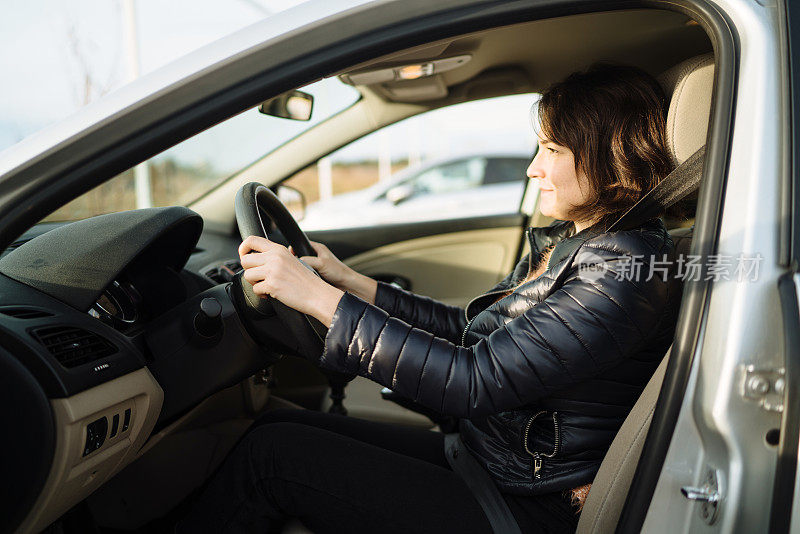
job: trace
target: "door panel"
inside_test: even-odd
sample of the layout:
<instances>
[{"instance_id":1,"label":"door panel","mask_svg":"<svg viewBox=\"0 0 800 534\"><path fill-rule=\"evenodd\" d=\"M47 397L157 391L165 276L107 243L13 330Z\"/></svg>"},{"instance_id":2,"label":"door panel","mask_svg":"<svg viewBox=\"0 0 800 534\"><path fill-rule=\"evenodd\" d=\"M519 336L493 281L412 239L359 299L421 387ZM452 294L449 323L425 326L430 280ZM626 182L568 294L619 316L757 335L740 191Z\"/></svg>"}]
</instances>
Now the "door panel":
<instances>
[{"instance_id":1,"label":"door panel","mask_svg":"<svg viewBox=\"0 0 800 534\"><path fill-rule=\"evenodd\" d=\"M394 276L402 277L410 282L410 291L428 296L449 304L465 306L470 299L496 284L510 271L514 264L522 233L521 226L510 227L456 232L407 240L383 246L349 258L346 262L349 266L365 275L383 279Z\"/></svg>"},{"instance_id":2,"label":"door panel","mask_svg":"<svg viewBox=\"0 0 800 534\"><path fill-rule=\"evenodd\" d=\"M423 237L485 229L517 227L521 228L528 218L520 212L495 215L442 220L410 222L374 226L306 231L307 236L312 240L324 243L339 259L348 260L358 254L369 252L383 246ZM280 241L283 237L275 233L276 240Z\"/></svg>"}]
</instances>

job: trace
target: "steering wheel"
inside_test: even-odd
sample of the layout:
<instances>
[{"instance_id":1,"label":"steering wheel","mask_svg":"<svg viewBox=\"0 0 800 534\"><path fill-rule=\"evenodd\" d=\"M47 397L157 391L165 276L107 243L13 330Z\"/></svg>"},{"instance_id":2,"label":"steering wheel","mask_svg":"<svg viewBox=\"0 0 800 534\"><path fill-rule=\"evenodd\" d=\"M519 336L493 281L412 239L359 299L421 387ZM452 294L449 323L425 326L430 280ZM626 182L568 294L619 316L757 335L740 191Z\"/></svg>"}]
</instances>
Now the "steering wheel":
<instances>
[{"instance_id":1,"label":"steering wheel","mask_svg":"<svg viewBox=\"0 0 800 534\"><path fill-rule=\"evenodd\" d=\"M233 282L234 296L241 306L247 309L244 322L255 339L260 340L264 337L278 341L299 355L312 361L317 361L323 352L327 328L314 318L290 308L276 299L265 299L255 294L252 285L243 278L243 270L235 278ZM237 193L235 199L235 211L237 223L242 239L252 235L268 238L261 215L262 211L274 222L278 229L287 240L297 256L317 256L316 251L312 247L306 235L280 200L270 189L257 182L251 182L244 185ZM276 314L291 335L287 336L275 331L275 323L257 320ZM317 274L312 268L305 264L308 269Z\"/></svg>"}]
</instances>

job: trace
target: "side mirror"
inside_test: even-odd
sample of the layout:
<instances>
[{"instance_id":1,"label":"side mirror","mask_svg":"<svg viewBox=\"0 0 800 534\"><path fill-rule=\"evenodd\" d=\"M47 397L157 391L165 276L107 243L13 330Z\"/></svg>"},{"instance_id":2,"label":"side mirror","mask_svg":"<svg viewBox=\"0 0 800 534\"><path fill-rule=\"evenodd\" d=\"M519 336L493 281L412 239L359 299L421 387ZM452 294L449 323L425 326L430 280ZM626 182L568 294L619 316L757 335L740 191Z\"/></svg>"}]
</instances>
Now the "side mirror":
<instances>
[{"instance_id":1,"label":"side mirror","mask_svg":"<svg viewBox=\"0 0 800 534\"><path fill-rule=\"evenodd\" d=\"M263 114L295 120L306 121L310 120L312 113L314 97L310 94L300 91L295 90L280 95L264 102L259 107L259 112Z\"/></svg>"},{"instance_id":2,"label":"side mirror","mask_svg":"<svg viewBox=\"0 0 800 534\"><path fill-rule=\"evenodd\" d=\"M276 191L278 197L297 222L304 218L306 211L306 200L302 192L292 187L284 185L279 185Z\"/></svg>"},{"instance_id":3,"label":"side mirror","mask_svg":"<svg viewBox=\"0 0 800 534\"><path fill-rule=\"evenodd\" d=\"M401 184L396 186L389 189L386 193L386 198L395 205L403 202L413 196L414 192L414 186L407 184Z\"/></svg>"}]
</instances>

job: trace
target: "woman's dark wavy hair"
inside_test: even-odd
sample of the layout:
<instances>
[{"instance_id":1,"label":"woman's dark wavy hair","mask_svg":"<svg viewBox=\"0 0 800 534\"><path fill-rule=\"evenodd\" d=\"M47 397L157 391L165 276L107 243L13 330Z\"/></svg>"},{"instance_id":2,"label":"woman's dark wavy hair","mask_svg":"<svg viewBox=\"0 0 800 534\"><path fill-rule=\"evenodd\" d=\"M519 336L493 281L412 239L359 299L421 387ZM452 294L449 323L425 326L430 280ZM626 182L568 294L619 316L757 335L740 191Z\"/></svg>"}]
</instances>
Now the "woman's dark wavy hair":
<instances>
[{"instance_id":1,"label":"woman's dark wavy hair","mask_svg":"<svg viewBox=\"0 0 800 534\"><path fill-rule=\"evenodd\" d=\"M538 102L534 117L541 137L570 149L574 154L576 170L584 170L592 190L589 201L582 206L577 206L573 213L576 220L590 219L607 228L620 215L634 204L671 171L672 166L666 142L666 115L668 106L663 90L654 78L636 67L599 63L593 65L583 72L576 72L545 90Z\"/></svg>"}]
</instances>

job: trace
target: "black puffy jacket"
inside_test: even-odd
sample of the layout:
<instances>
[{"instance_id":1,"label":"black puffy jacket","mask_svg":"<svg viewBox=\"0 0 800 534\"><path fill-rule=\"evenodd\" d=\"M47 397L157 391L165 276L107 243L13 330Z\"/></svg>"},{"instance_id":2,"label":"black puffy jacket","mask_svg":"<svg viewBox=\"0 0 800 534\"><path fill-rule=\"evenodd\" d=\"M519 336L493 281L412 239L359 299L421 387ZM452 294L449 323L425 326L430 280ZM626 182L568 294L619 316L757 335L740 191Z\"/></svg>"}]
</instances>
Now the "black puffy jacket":
<instances>
[{"instance_id":1,"label":"black puffy jacket","mask_svg":"<svg viewBox=\"0 0 800 534\"><path fill-rule=\"evenodd\" d=\"M375 307L346 292L340 301L327 336L320 364L326 368L364 376L442 414L461 418L459 429L463 442L505 493L531 495L572 488L591 482L609 445L671 343L681 287L665 268L672 255L672 242L662 223L656 219L637 229L605 233L590 228L575 235L572 222L560 222L549 227L528 229L531 251L497 287L471 301L465 311L379 283ZM497 299L521 282L549 245L555 245L544 274L517 287L510 295Z\"/></svg>"}]
</instances>

